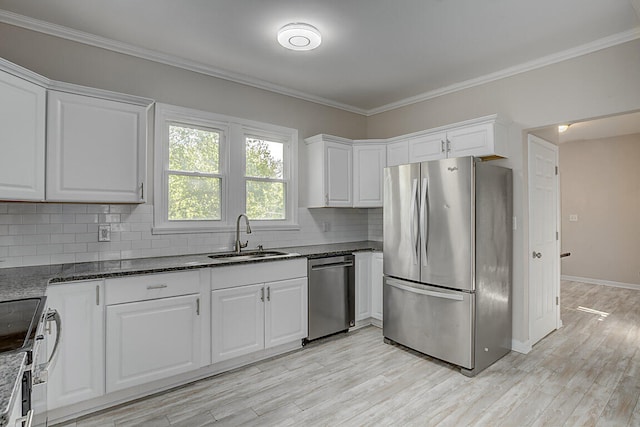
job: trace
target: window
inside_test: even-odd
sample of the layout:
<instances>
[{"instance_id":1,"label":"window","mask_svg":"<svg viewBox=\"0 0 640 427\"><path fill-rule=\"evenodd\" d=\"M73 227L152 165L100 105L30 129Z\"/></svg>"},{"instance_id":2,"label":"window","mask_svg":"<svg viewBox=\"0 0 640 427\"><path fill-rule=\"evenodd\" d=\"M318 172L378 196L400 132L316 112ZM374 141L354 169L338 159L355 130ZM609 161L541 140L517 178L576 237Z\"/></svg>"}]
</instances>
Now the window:
<instances>
[{"instance_id":1,"label":"window","mask_svg":"<svg viewBox=\"0 0 640 427\"><path fill-rule=\"evenodd\" d=\"M255 229L297 229L297 197L296 172L297 130L158 103L156 104L155 147L154 233L214 231L227 231L235 229L235 220L239 214L246 213Z\"/></svg>"}]
</instances>

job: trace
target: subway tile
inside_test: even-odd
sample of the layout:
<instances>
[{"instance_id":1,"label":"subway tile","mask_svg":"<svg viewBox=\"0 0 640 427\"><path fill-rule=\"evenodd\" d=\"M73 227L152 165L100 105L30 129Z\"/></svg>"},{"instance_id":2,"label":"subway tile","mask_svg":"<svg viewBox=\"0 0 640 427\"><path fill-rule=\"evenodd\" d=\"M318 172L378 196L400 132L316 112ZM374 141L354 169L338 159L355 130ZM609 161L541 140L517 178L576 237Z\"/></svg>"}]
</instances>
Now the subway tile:
<instances>
[{"instance_id":1,"label":"subway tile","mask_svg":"<svg viewBox=\"0 0 640 427\"><path fill-rule=\"evenodd\" d=\"M57 253L55 254L51 254L51 264L62 264L73 263L76 261L75 256L75 254L71 253Z\"/></svg>"},{"instance_id":2,"label":"subway tile","mask_svg":"<svg viewBox=\"0 0 640 427\"><path fill-rule=\"evenodd\" d=\"M50 222L53 224L71 224L75 223L75 215L71 213L72 214L50 214Z\"/></svg>"},{"instance_id":3,"label":"subway tile","mask_svg":"<svg viewBox=\"0 0 640 427\"><path fill-rule=\"evenodd\" d=\"M0 259L2 259L8 256L8 247L4 246L0 246ZM0 264L0 269L2 266L2 264Z\"/></svg>"},{"instance_id":4,"label":"subway tile","mask_svg":"<svg viewBox=\"0 0 640 427\"><path fill-rule=\"evenodd\" d=\"M156 249L161 248L166 248L170 246L170 240L166 240L162 239L164 240L152 240L152 248Z\"/></svg>"},{"instance_id":5,"label":"subway tile","mask_svg":"<svg viewBox=\"0 0 640 427\"><path fill-rule=\"evenodd\" d=\"M24 235L23 238L23 244L26 245L34 245L49 244L50 242L50 235L48 234L36 234L32 235Z\"/></svg>"},{"instance_id":6,"label":"subway tile","mask_svg":"<svg viewBox=\"0 0 640 427\"><path fill-rule=\"evenodd\" d=\"M141 232L121 232L121 239L124 240L141 240Z\"/></svg>"},{"instance_id":7,"label":"subway tile","mask_svg":"<svg viewBox=\"0 0 640 427\"><path fill-rule=\"evenodd\" d=\"M23 236L21 235L16 235L14 236L11 235L7 236L0 236L0 246L6 246L21 245L23 241Z\"/></svg>"},{"instance_id":8,"label":"subway tile","mask_svg":"<svg viewBox=\"0 0 640 427\"><path fill-rule=\"evenodd\" d=\"M23 263L22 256L17 256L19 257L7 257L0 259L0 268L5 268L20 267L24 265Z\"/></svg>"},{"instance_id":9,"label":"subway tile","mask_svg":"<svg viewBox=\"0 0 640 427\"><path fill-rule=\"evenodd\" d=\"M35 255L31 256L24 256L22 257L22 261L24 266L46 265L50 264L50 255Z\"/></svg>"},{"instance_id":10,"label":"subway tile","mask_svg":"<svg viewBox=\"0 0 640 427\"><path fill-rule=\"evenodd\" d=\"M139 204L141 205L137 205L131 209L131 213L140 214L152 214L153 212L153 205L151 204Z\"/></svg>"},{"instance_id":11,"label":"subway tile","mask_svg":"<svg viewBox=\"0 0 640 427\"><path fill-rule=\"evenodd\" d=\"M126 214L131 213L132 209L133 208L129 205L110 205L110 209L108 213L117 214Z\"/></svg>"},{"instance_id":12,"label":"subway tile","mask_svg":"<svg viewBox=\"0 0 640 427\"><path fill-rule=\"evenodd\" d=\"M99 261L99 257L98 253L76 253L75 256L75 261L78 262L92 262Z\"/></svg>"},{"instance_id":13,"label":"subway tile","mask_svg":"<svg viewBox=\"0 0 640 427\"><path fill-rule=\"evenodd\" d=\"M141 240L137 241L135 240L131 242L132 244L132 249L137 249L135 250L142 249L150 249L151 247L151 240Z\"/></svg>"},{"instance_id":14,"label":"subway tile","mask_svg":"<svg viewBox=\"0 0 640 427\"><path fill-rule=\"evenodd\" d=\"M50 215L48 214L24 214L22 219L22 223L25 224L49 224L50 222Z\"/></svg>"},{"instance_id":15,"label":"subway tile","mask_svg":"<svg viewBox=\"0 0 640 427\"><path fill-rule=\"evenodd\" d=\"M110 206L108 205L91 204L87 206L87 214L105 214L110 212Z\"/></svg>"},{"instance_id":16,"label":"subway tile","mask_svg":"<svg viewBox=\"0 0 640 427\"><path fill-rule=\"evenodd\" d=\"M85 204L64 204L63 207L63 213L72 213L76 214L78 213L82 214L83 213L87 213L87 205Z\"/></svg>"},{"instance_id":17,"label":"subway tile","mask_svg":"<svg viewBox=\"0 0 640 427\"><path fill-rule=\"evenodd\" d=\"M8 211L8 205L5 203L0 203L0 214L6 214Z\"/></svg>"},{"instance_id":18,"label":"subway tile","mask_svg":"<svg viewBox=\"0 0 640 427\"><path fill-rule=\"evenodd\" d=\"M28 225L10 225L9 228L9 235L19 235L36 234L37 232L36 225L34 224L30 224Z\"/></svg>"},{"instance_id":19,"label":"subway tile","mask_svg":"<svg viewBox=\"0 0 640 427\"><path fill-rule=\"evenodd\" d=\"M66 253L83 253L87 252L87 243L66 243L68 244L63 244L63 251Z\"/></svg>"},{"instance_id":20,"label":"subway tile","mask_svg":"<svg viewBox=\"0 0 640 427\"><path fill-rule=\"evenodd\" d=\"M75 233L75 242L78 243L82 243L95 242L98 240L98 236L97 232L95 233Z\"/></svg>"},{"instance_id":21,"label":"subway tile","mask_svg":"<svg viewBox=\"0 0 640 427\"><path fill-rule=\"evenodd\" d=\"M0 224L22 224L22 215L12 214L4 214L0 215Z\"/></svg>"},{"instance_id":22,"label":"subway tile","mask_svg":"<svg viewBox=\"0 0 640 427\"><path fill-rule=\"evenodd\" d=\"M66 233L86 233L87 231L87 225L85 224L64 224L63 232Z\"/></svg>"},{"instance_id":23,"label":"subway tile","mask_svg":"<svg viewBox=\"0 0 640 427\"><path fill-rule=\"evenodd\" d=\"M36 213L36 204L32 203L9 203L8 206L8 213L11 214Z\"/></svg>"},{"instance_id":24,"label":"subway tile","mask_svg":"<svg viewBox=\"0 0 640 427\"><path fill-rule=\"evenodd\" d=\"M62 233L64 229L63 225L61 224L37 224L36 227L36 233L39 234L53 234Z\"/></svg>"},{"instance_id":25,"label":"subway tile","mask_svg":"<svg viewBox=\"0 0 640 427\"><path fill-rule=\"evenodd\" d=\"M75 223L92 224L98 223L98 214L75 214Z\"/></svg>"},{"instance_id":26,"label":"subway tile","mask_svg":"<svg viewBox=\"0 0 640 427\"><path fill-rule=\"evenodd\" d=\"M54 254L63 253L63 245L61 244L41 244L37 245L37 255L49 255Z\"/></svg>"},{"instance_id":27,"label":"subway tile","mask_svg":"<svg viewBox=\"0 0 640 427\"><path fill-rule=\"evenodd\" d=\"M7 225L0 225L0 236L7 235L9 234L9 226Z\"/></svg>"},{"instance_id":28,"label":"subway tile","mask_svg":"<svg viewBox=\"0 0 640 427\"><path fill-rule=\"evenodd\" d=\"M53 243L74 243L75 241L75 235L73 234L51 234L50 237L50 242Z\"/></svg>"},{"instance_id":29,"label":"subway tile","mask_svg":"<svg viewBox=\"0 0 640 427\"><path fill-rule=\"evenodd\" d=\"M58 214L62 213L62 206L63 205L59 204L38 203L36 206L36 212L40 214Z\"/></svg>"},{"instance_id":30,"label":"subway tile","mask_svg":"<svg viewBox=\"0 0 640 427\"><path fill-rule=\"evenodd\" d=\"M36 246L34 245L17 245L13 246L9 246L9 256L19 256L32 255L36 255L37 251Z\"/></svg>"},{"instance_id":31,"label":"subway tile","mask_svg":"<svg viewBox=\"0 0 640 427\"><path fill-rule=\"evenodd\" d=\"M121 255L119 251L114 251L112 252L101 252L98 254L100 262L101 261L119 260L121 256Z\"/></svg>"},{"instance_id":32,"label":"subway tile","mask_svg":"<svg viewBox=\"0 0 640 427\"><path fill-rule=\"evenodd\" d=\"M100 214L99 218L99 222L102 223L117 223L121 222L121 214Z\"/></svg>"}]
</instances>

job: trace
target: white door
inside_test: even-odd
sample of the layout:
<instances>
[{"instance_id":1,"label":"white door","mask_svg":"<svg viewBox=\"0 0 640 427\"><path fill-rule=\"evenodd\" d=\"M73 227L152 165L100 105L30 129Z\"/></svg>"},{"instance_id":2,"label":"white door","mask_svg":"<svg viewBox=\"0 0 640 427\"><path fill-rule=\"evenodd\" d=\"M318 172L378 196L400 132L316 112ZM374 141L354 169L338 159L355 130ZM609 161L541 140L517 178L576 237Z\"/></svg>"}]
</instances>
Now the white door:
<instances>
[{"instance_id":1,"label":"white door","mask_svg":"<svg viewBox=\"0 0 640 427\"><path fill-rule=\"evenodd\" d=\"M201 325L199 311L199 294L182 296L107 306L106 371L106 392L111 392L186 372L200 368Z\"/></svg>"},{"instance_id":2,"label":"white door","mask_svg":"<svg viewBox=\"0 0 640 427\"><path fill-rule=\"evenodd\" d=\"M146 109L141 106L75 94L49 91L48 96L47 123L47 179L46 198L51 201L107 202L143 203L144 199L143 183L146 172Z\"/></svg>"},{"instance_id":3,"label":"white door","mask_svg":"<svg viewBox=\"0 0 640 427\"><path fill-rule=\"evenodd\" d=\"M268 348L306 338L308 325L307 316L307 277L267 283L266 284L265 329L265 348Z\"/></svg>"},{"instance_id":4,"label":"white door","mask_svg":"<svg viewBox=\"0 0 640 427\"><path fill-rule=\"evenodd\" d=\"M58 284L47 286L47 304L49 308L57 310L62 319L62 333L57 354L49 371L47 397L48 409L58 408L101 396L105 393L105 378L104 374L105 358L104 335L104 308L102 295L103 281L81 282L69 284ZM53 334L46 339L50 344L46 350L52 351L56 331L54 327L44 333Z\"/></svg>"},{"instance_id":5,"label":"white door","mask_svg":"<svg viewBox=\"0 0 640 427\"><path fill-rule=\"evenodd\" d=\"M557 170L558 160L558 147L535 136L529 135L528 145L529 193L529 257L530 317L530 344L534 344L559 326L559 241L558 202L559 190Z\"/></svg>"},{"instance_id":6,"label":"white door","mask_svg":"<svg viewBox=\"0 0 640 427\"><path fill-rule=\"evenodd\" d=\"M212 291L211 309L212 359L214 363L254 352L264 348L264 310L265 290L263 284L258 284Z\"/></svg>"},{"instance_id":7,"label":"white door","mask_svg":"<svg viewBox=\"0 0 640 427\"><path fill-rule=\"evenodd\" d=\"M44 200L45 144L45 126L46 92L44 88L12 75L4 72L0 72L0 154L0 200L24 200L39 201Z\"/></svg>"}]
</instances>

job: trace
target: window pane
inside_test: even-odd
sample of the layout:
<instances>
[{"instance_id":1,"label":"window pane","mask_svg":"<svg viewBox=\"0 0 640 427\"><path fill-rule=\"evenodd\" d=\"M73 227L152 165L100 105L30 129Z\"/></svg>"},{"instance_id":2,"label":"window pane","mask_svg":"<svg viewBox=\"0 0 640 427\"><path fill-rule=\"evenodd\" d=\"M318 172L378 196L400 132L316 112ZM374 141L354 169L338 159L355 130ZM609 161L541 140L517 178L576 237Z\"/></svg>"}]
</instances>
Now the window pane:
<instances>
[{"instance_id":1,"label":"window pane","mask_svg":"<svg viewBox=\"0 0 640 427\"><path fill-rule=\"evenodd\" d=\"M281 220L285 219L285 196L284 183L280 182L264 182L247 180L246 185L246 205L247 214L250 219L261 220Z\"/></svg>"},{"instance_id":2,"label":"window pane","mask_svg":"<svg viewBox=\"0 0 640 427\"><path fill-rule=\"evenodd\" d=\"M176 125L169 125L169 169L174 170L211 173L219 173L219 145L220 133L215 131L201 129Z\"/></svg>"},{"instance_id":3,"label":"window pane","mask_svg":"<svg viewBox=\"0 0 640 427\"><path fill-rule=\"evenodd\" d=\"M246 177L257 177L283 179L283 161L284 145L283 143L254 138L246 137Z\"/></svg>"},{"instance_id":4,"label":"window pane","mask_svg":"<svg viewBox=\"0 0 640 427\"><path fill-rule=\"evenodd\" d=\"M221 195L221 179L217 178L169 175L169 195L168 218L170 221L181 220L221 220L221 209L220 205Z\"/></svg>"}]
</instances>

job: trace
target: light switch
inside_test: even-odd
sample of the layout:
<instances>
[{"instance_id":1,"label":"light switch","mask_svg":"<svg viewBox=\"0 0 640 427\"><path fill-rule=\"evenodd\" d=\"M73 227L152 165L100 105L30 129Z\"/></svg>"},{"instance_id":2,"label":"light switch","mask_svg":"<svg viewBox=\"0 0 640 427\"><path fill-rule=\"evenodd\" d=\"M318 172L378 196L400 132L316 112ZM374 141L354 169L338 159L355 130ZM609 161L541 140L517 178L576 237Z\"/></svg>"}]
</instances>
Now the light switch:
<instances>
[{"instance_id":1,"label":"light switch","mask_svg":"<svg viewBox=\"0 0 640 427\"><path fill-rule=\"evenodd\" d=\"M578 220L578 215L576 214L570 214L569 217L569 221L572 222L577 222Z\"/></svg>"}]
</instances>

